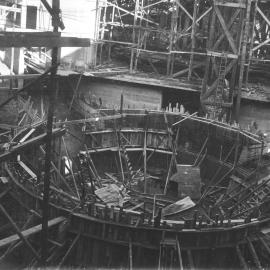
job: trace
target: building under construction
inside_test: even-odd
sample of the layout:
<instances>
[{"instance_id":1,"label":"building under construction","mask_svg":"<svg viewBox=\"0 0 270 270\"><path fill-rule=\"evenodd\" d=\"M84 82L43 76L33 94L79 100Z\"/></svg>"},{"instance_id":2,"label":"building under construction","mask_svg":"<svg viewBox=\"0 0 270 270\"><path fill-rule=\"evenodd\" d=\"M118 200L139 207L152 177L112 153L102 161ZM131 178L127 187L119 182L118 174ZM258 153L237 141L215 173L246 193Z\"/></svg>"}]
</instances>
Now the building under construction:
<instances>
[{"instance_id":1,"label":"building under construction","mask_svg":"<svg viewBox=\"0 0 270 270\"><path fill-rule=\"evenodd\" d=\"M43 267L62 269L93 269L97 268L146 269L270 269L270 46L270 0L110 0L0 0L0 7L0 264L0 269L33 269Z\"/></svg>"}]
</instances>

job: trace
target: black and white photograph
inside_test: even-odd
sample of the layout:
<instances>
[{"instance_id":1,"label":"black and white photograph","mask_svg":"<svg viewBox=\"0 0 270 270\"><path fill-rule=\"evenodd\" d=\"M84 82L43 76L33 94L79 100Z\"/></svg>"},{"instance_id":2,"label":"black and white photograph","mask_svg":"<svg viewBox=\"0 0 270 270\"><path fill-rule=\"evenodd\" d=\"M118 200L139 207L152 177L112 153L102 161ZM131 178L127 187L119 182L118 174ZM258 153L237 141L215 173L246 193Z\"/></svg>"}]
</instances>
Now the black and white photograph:
<instances>
[{"instance_id":1,"label":"black and white photograph","mask_svg":"<svg viewBox=\"0 0 270 270\"><path fill-rule=\"evenodd\" d=\"M270 270L270 0L0 0L0 270L145 270Z\"/></svg>"}]
</instances>

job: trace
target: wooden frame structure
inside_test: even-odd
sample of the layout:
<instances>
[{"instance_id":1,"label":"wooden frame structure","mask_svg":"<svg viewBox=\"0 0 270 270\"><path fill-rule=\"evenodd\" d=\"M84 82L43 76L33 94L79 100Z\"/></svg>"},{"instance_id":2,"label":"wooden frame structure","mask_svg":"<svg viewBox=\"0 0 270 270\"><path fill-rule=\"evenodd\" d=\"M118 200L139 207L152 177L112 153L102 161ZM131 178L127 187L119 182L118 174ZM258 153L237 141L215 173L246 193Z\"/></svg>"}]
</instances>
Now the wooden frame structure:
<instances>
[{"instance_id":1,"label":"wooden frame structure","mask_svg":"<svg viewBox=\"0 0 270 270\"><path fill-rule=\"evenodd\" d=\"M71 169L69 175L61 175L61 145L68 157L69 150L62 136L66 131L62 128L54 128L53 133L53 152L51 162L50 178L49 229L47 262L49 265L87 267L111 267L121 265L132 267L161 266L179 264L181 269L193 266L198 267L235 265L264 266L263 252L270 252L265 229L269 231L269 216L250 219L250 213L263 202L262 192L270 180L269 176L264 179L255 179L254 185L248 185L252 179L245 181L245 177L229 180L236 185L234 192L228 193L222 192L224 196L220 197L218 190L209 185L203 203L206 210L194 210L193 215L180 220L166 219L155 221L155 207L151 212L145 204L158 206L169 203L164 196L158 197L150 193L139 194L141 201L129 206L110 206L90 198L84 199L81 183L95 185L94 189L99 189L104 183L122 181L126 184L133 180L132 165L128 165L129 161L119 170L123 171L124 177L114 175L105 170L104 164L109 165L109 152L114 152L116 157L124 164L126 152L139 152L143 170L147 171L154 154L161 154L174 161L173 152L194 156L196 165L212 156L217 162L217 166L232 168L229 172L237 173L241 166L241 159L238 159L239 150L237 145L263 147L257 136L241 130L237 127L192 115L168 112L125 110L121 109L120 113L102 109L99 121L93 118L54 123L59 126L76 124L86 125L84 145L86 149L81 154L85 156L89 176L85 177L84 172L80 167L77 171ZM25 254L30 253L30 259L26 255L24 263L33 267L38 264L40 257L38 249L40 241L35 241L37 236L41 231L41 225L27 219L40 220L43 201L43 174L41 160L44 153L43 149L45 133L37 129L22 145L13 146L6 155L2 170L7 179L7 183L0 183L2 188L0 210L0 215L4 215L9 222L16 231L14 235L7 235L0 240L0 247L3 251L0 261L24 245L30 247L24 250ZM196 135L207 139L199 140L185 133L189 127L192 131L198 128L202 133ZM195 145L191 148L185 150L179 147L188 137ZM207 206L207 199L214 195L219 198L210 210ZM14 200L24 211L13 212L9 205ZM215 138L225 143L218 154ZM96 158L101 155L108 161L101 164ZM18 221L23 212L31 215L24 214L23 227ZM254 159L259 162L260 151L255 151ZM213 184L218 185L220 180L217 176ZM173 127L177 132L176 138L172 132ZM141 178L146 182L146 176L142 173ZM259 244L264 251L256 249ZM225 254L232 257L227 261ZM5 228L6 223L1 225L1 229ZM65 236L60 236L64 230ZM233 203L238 200L237 206ZM100 253L101 249L107 252ZM22 158L17 158L18 153Z\"/></svg>"},{"instance_id":2,"label":"wooden frame structure","mask_svg":"<svg viewBox=\"0 0 270 270\"><path fill-rule=\"evenodd\" d=\"M97 14L97 20L99 20L96 31L96 37L98 45L99 64L106 59L110 60L113 56L121 56L125 51L129 58L130 73L135 73L142 70L153 73L157 76L191 81L200 81L202 85L201 90L201 100L203 111L215 118L224 118L228 121L234 119L238 121L241 99L241 89L247 86L250 71L257 69L263 70L269 59L269 50L268 45L270 41L269 32L270 21L269 16L269 2L260 0L233 0L224 2L219 0L190 1L174 0L170 1L158 0L136 0L130 1L110 0L98 1Z\"/></svg>"}]
</instances>

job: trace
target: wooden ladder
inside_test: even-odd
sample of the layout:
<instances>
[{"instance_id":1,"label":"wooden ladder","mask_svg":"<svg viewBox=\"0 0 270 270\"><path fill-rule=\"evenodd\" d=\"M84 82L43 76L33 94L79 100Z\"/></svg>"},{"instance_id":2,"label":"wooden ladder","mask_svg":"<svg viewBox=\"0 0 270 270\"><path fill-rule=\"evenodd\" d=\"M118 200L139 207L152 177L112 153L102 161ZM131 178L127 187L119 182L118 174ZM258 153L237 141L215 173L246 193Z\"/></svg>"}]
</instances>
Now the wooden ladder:
<instances>
[{"instance_id":1,"label":"wooden ladder","mask_svg":"<svg viewBox=\"0 0 270 270\"><path fill-rule=\"evenodd\" d=\"M225 84L226 66L227 64L227 54L223 53L221 58L220 63L218 77L218 82L215 93L215 98L214 98L216 106L217 105L222 107L223 99Z\"/></svg>"}]
</instances>

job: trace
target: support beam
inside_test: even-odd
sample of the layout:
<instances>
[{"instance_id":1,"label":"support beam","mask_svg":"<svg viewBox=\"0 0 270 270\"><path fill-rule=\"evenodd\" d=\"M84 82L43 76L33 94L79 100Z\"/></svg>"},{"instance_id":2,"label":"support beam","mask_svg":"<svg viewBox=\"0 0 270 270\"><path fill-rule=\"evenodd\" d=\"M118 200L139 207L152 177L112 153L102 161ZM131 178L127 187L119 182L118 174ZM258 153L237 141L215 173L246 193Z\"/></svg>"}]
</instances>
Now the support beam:
<instances>
[{"instance_id":1,"label":"support beam","mask_svg":"<svg viewBox=\"0 0 270 270\"><path fill-rule=\"evenodd\" d=\"M50 48L55 47L90 47L90 39L86 38L68 37L61 37L61 33L43 32L1 32L0 37L0 48L17 47L46 47Z\"/></svg>"},{"instance_id":2,"label":"support beam","mask_svg":"<svg viewBox=\"0 0 270 270\"><path fill-rule=\"evenodd\" d=\"M2 248L13 243L14 242L19 240L21 238L17 235L19 234L15 234L0 240L0 248ZM21 235L25 238L38 233L41 231L41 224L35 226L21 232ZM48 222L48 228L50 228L64 221L66 219L63 217L58 217L53 219Z\"/></svg>"},{"instance_id":3,"label":"support beam","mask_svg":"<svg viewBox=\"0 0 270 270\"><path fill-rule=\"evenodd\" d=\"M57 26L62 30L66 29L65 28L65 27L62 20L61 16L58 14L60 13L59 10L55 10L55 7L54 9L51 7L47 1L48 0L41 0L42 3L48 11L52 17L52 18Z\"/></svg>"},{"instance_id":4,"label":"support beam","mask_svg":"<svg viewBox=\"0 0 270 270\"><path fill-rule=\"evenodd\" d=\"M251 6L251 1L247 1L246 13L245 20L244 30L242 42L242 47L240 65L238 87L236 105L236 121L239 122L240 109L242 92L242 88L244 75L245 69L246 59L247 45L249 37L250 20Z\"/></svg>"},{"instance_id":5,"label":"support beam","mask_svg":"<svg viewBox=\"0 0 270 270\"><path fill-rule=\"evenodd\" d=\"M43 180L44 184L43 189L42 217L42 230L41 239L42 243L41 248L41 263L45 268L48 255L48 227L49 209L49 205L50 179L51 175L50 171L51 167L51 162L53 150L52 139L53 139L52 135L53 127L53 119L56 100L57 94L57 87L58 87L56 79L57 70L58 54L58 48L53 46L52 53L52 60L51 62L52 66L56 66L56 68L52 70L51 74L49 87L48 92L49 100L49 104L47 120L46 133L45 159L44 172L45 172ZM58 14L60 6L60 0L53 0L52 5L53 11ZM53 29L54 33L58 34L58 26L53 20Z\"/></svg>"}]
</instances>

